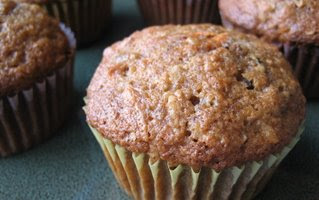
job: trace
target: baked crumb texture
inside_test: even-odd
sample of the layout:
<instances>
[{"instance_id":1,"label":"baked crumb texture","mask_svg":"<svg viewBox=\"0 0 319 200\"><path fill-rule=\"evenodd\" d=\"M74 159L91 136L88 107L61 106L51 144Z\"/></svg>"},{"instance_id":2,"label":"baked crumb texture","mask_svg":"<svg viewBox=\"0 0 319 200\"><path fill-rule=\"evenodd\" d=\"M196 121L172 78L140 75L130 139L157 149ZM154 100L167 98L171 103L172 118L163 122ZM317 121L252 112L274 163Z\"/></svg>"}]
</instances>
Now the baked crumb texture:
<instances>
[{"instance_id":1,"label":"baked crumb texture","mask_svg":"<svg viewBox=\"0 0 319 200\"><path fill-rule=\"evenodd\" d=\"M319 45L319 0L280 0L282 1L274 0L223 0L219 2L220 13L225 22L226 20L225 26L234 26L243 30L261 36L270 41L281 42L283 43L288 42L293 42L305 44L314 44ZM227 23L228 20L231 23Z\"/></svg>"},{"instance_id":2,"label":"baked crumb texture","mask_svg":"<svg viewBox=\"0 0 319 200\"><path fill-rule=\"evenodd\" d=\"M59 22L49 16L43 9L36 5L32 5L24 3L16 3L11 1L1 0L0 3L0 96L7 95L31 86L36 81L51 73L54 70L65 65L71 53L67 38L60 28L59 26Z\"/></svg>"},{"instance_id":3,"label":"baked crumb texture","mask_svg":"<svg viewBox=\"0 0 319 200\"><path fill-rule=\"evenodd\" d=\"M152 27L134 33L129 37L105 49L103 59L96 71L88 88L86 113L88 123L109 139L133 152L142 152L147 153L154 159L162 159L168 161L171 165L184 164L196 167L206 166L219 170L232 166L238 166L249 161L261 160L270 154L278 152L295 136L299 127L304 119L305 111L305 100L299 84L294 77L287 62L276 48L259 40L255 37L237 32L232 32L220 27L207 24L178 26L171 25Z\"/></svg>"}]
</instances>

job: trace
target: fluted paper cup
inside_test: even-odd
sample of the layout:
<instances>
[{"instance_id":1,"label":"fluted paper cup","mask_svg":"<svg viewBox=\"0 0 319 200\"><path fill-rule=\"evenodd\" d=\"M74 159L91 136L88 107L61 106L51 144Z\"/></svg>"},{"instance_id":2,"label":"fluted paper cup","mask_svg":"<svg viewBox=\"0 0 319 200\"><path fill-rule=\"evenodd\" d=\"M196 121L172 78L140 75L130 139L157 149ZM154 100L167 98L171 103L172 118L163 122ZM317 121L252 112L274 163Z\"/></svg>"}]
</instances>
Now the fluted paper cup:
<instances>
[{"instance_id":1,"label":"fluted paper cup","mask_svg":"<svg viewBox=\"0 0 319 200\"><path fill-rule=\"evenodd\" d=\"M146 22L151 25L176 24L204 23L204 22L209 23L220 24L220 18L218 8L218 0L137 0L142 14Z\"/></svg>"},{"instance_id":2,"label":"fluted paper cup","mask_svg":"<svg viewBox=\"0 0 319 200\"><path fill-rule=\"evenodd\" d=\"M70 57L67 63L45 77L40 81L35 83L29 88L17 92L13 95L1 97L0 102L0 157L5 157L20 152L25 151L33 146L42 142L51 137L57 128L59 128L66 118L70 102L73 89L73 64L76 45L74 36L70 29L61 24L61 28L65 33L69 39L69 43L71 48Z\"/></svg>"},{"instance_id":3,"label":"fluted paper cup","mask_svg":"<svg viewBox=\"0 0 319 200\"><path fill-rule=\"evenodd\" d=\"M303 89L304 93L307 98L319 98L319 47L312 45L301 45L290 43L285 43L283 44L278 44L281 50L285 56L292 66L295 75L298 79Z\"/></svg>"},{"instance_id":4,"label":"fluted paper cup","mask_svg":"<svg viewBox=\"0 0 319 200\"><path fill-rule=\"evenodd\" d=\"M81 46L87 45L95 41L101 37L107 26L111 16L111 10L112 0L50 0L39 3L48 11L48 13L52 16L56 18L71 28L74 33L78 43L80 47Z\"/></svg>"},{"instance_id":5,"label":"fluted paper cup","mask_svg":"<svg viewBox=\"0 0 319 200\"><path fill-rule=\"evenodd\" d=\"M288 146L284 147L280 153L269 156L262 161L253 161L239 167L232 167L218 172L210 168L204 167L198 170L194 170L190 166L180 165L171 168L165 160L157 160L156 162L152 162L147 154L141 153L140 154L131 152L107 139L95 129L91 127L92 131L100 145L111 168L118 182L128 195L135 199L143 199L148 200L153 199L160 200L169 199L176 200L199 199L203 200L208 199L228 200L233 199L239 200L243 199L247 200L255 197L260 192L271 177L274 171L283 159L295 145L298 141L303 129L302 127L297 135Z\"/></svg>"}]
</instances>

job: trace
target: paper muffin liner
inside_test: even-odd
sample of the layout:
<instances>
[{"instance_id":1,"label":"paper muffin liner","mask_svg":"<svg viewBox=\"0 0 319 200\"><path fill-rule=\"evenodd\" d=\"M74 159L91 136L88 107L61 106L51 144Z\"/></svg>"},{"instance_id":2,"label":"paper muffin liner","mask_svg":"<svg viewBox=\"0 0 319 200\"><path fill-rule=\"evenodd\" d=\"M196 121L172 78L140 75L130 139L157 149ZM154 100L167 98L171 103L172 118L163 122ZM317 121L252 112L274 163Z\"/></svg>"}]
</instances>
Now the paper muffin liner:
<instances>
[{"instance_id":1,"label":"paper muffin liner","mask_svg":"<svg viewBox=\"0 0 319 200\"><path fill-rule=\"evenodd\" d=\"M319 98L319 47L314 45L305 45L293 43L274 43L284 55L291 65L295 75L299 81L305 95L308 99L315 98ZM226 19L222 17L222 23L226 28L233 29L247 33L247 31L233 24Z\"/></svg>"},{"instance_id":2,"label":"paper muffin liner","mask_svg":"<svg viewBox=\"0 0 319 200\"><path fill-rule=\"evenodd\" d=\"M146 22L151 25L172 24L179 24L202 23L206 22L209 23L220 24L220 18L218 8L218 0L138 0L139 6L143 16Z\"/></svg>"},{"instance_id":3,"label":"paper muffin liner","mask_svg":"<svg viewBox=\"0 0 319 200\"><path fill-rule=\"evenodd\" d=\"M13 95L1 97L0 102L0 157L4 157L27 150L31 147L44 141L52 135L57 128L59 128L66 117L70 103L73 89L73 64L76 44L74 36L70 29L61 24L60 27L68 37L70 46L72 50L70 58L66 64L44 78L40 81L35 83L29 88L17 92Z\"/></svg>"},{"instance_id":4,"label":"paper muffin liner","mask_svg":"<svg viewBox=\"0 0 319 200\"><path fill-rule=\"evenodd\" d=\"M271 155L262 161L256 161L250 162L240 167L232 167L218 172L210 168L204 167L197 171L186 165L179 165L171 169L166 161L162 160L151 162L149 156L143 153L133 153L105 138L94 128L90 127L100 145L109 164L117 180L126 193L135 199L154 199L158 200L167 199L177 200L198 199L238 200L243 199L247 200L255 197L264 187L271 177L277 167L283 159L295 145L298 141L303 130L303 127L301 127L296 137L292 139L291 143L285 147L280 153Z\"/></svg>"},{"instance_id":5,"label":"paper muffin liner","mask_svg":"<svg viewBox=\"0 0 319 200\"><path fill-rule=\"evenodd\" d=\"M285 56L292 66L295 75L298 79L303 89L304 93L307 98L319 98L319 47L312 45L301 45L290 43L286 43L282 44L277 44Z\"/></svg>"},{"instance_id":6,"label":"paper muffin liner","mask_svg":"<svg viewBox=\"0 0 319 200\"><path fill-rule=\"evenodd\" d=\"M46 1L40 4L48 11L48 13L52 16L56 18L65 24L73 30L79 46L87 45L96 40L102 35L104 30L106 29L111 16L111 8L112 0L53 0L55 1L49 0L51 1Z\"/></svg>"}]
</instances>

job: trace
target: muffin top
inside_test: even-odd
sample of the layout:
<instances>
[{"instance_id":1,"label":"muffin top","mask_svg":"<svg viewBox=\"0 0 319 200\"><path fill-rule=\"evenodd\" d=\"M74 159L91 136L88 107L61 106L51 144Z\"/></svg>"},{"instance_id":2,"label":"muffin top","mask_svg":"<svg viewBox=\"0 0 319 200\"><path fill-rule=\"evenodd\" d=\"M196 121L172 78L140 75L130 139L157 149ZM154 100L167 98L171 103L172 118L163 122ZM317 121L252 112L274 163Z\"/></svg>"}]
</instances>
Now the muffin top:
<instances>
[{"instance_id":1,"label":"muffin top","mask_svg":"<svg viewBox=\"0 0 319 200\"><path fill-rule=\"evenodd\" d=\"M55 69L64 65L70 55L70 49L67 38L59 26L59 22L48 16L44 10L38 6L24 3L16 3L11 1L1 0L0 3L0 96L7 95L19 90L30 87L34 82L49 74Z\"/></svg>"},{"instance_id":2,"label":"muffin top","mask_svg":"<svg viewBox=\"0 0 319 200\"><path fill-rule=\"evenodd\" d=\"M225 20L230 22L230 24L224 23L227 26L233 25L247 31L264 37L268 40L279 42L292 42L310 44L310 43L319 45L319 0L241 0L221 0L219 4L221 14Z\"/></svg>"},{"instance_id":3,"label":"muffin top","mask_svg":"<svg viewBox=\"0 0 319 200\"><path fill-rule=\"evenodd\" d=\"M88 88L86 111L88 123L107 138L133 152L142 152L147 153L155 160L160 158L169 161L170 165L185 164L195 167L207 166L219 170L231 166L240 165L246 161L259 160L272 153L276 153L289 143L296 134L304 118L305 112L305 100L299 84L294 77L287 62L279 51L274 46L265 43L253 36L227 30L221 27L207 24L197 25L176 26L171 25L152 27L133 34L129 37L105 49L103 58Z\"/></svg>"}]
</instances>

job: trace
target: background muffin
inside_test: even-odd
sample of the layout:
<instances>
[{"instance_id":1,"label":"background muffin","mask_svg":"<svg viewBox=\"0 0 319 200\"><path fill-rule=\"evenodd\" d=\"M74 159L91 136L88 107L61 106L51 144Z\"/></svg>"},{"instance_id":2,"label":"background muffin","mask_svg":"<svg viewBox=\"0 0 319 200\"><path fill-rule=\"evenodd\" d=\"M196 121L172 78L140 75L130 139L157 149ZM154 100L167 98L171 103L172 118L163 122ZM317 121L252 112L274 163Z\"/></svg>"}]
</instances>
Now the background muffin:
<instances>
[{"instance_id":1,"label":"background muffin","mask_svg":"<svg viewBox=\"0 0 319 200\"><path fill-rule=\"evenodd\" d=\"M218 10L218 0L151 0L138 0L139 6L143 16L145 20L148 24L182 24L199 23L208 22L213 23L220 24L220 18Z\"/></svg>"},{"instance_id":2,"label":"background muffin","mask_svg":"<svg viewBox=\"0 0 319 200\"><path fill-rule=\"evenodd\" d=\"M225 0L219 2L220 11L223 19L224 26L255 34L265 39L278 45L293 67L295 75L297 76L307 97L319 98L319 11L319 2L315 0L305 0L291 1L287 0L281 1L270 1L264 0L260 1L254 0L245 1L241 0Z\"/></svg>"},{"instance_id":3,"label":"background muffin","mask_svg":"<svg viewBox=\"0 0 319 200\"><path fill-rule=\"evenodd\" d=\"M75 41L71 32L63 26L61 27L57 21L47 15L43 9L36 5L32 5L24 3L17 3L10 1L0 1L0 111L0 156L6 156L21 151L25 150L49 137L61 124L67 113L72 87L72 66L74 54Z\"/></svg>"},{"instance_id":4,"label":"background muffin","mask_svg":"<svg viewBox=\"0 0 319 200\"><path fill-rule=\"evenodd\" d=\"M74 31L79 46L83 46L88 45L101 37L104 31L105 31L110 20L111 14L112 0L16 0L16 1L32 3L37 3L46 9L50 15L56 18Z\"/></svg>"},{"instance_id":5,"label":"background muffin","mask_svg":"<svg viewBox=\"0 0 319 200\"><path fill-rule=\"evenodd\" d=\"M276 48L251 36L229 31L217 26L209 25L199 25L152 27L136 33L106 49L101 63L97 69L88 88L85 110L88 122L101 146L117 179L127 192L136 199L163 199L167 197L174 199L206 198L227 199L250 199L262 189L276 167L298 140L305 113L305 100L299 84L293 75L287 62Z\"/></svg>"}]
</instances>

